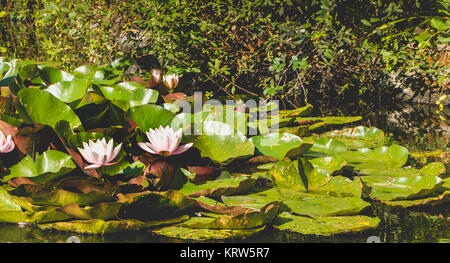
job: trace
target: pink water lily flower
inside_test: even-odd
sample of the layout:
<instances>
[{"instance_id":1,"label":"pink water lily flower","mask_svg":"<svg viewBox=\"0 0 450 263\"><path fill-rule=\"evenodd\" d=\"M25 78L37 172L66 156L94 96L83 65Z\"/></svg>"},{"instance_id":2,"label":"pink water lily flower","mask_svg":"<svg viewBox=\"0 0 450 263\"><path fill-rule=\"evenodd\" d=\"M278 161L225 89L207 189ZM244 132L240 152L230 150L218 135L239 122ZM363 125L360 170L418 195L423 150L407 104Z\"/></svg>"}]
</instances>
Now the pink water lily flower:
<instances>
[{"instance_id":1,"label":"pink water lily flower","mask_svg":"<svg viewBox=\"0 0 450 263\"><path fill-rule=\"evenodd\" d=\"M5 135L0 129L0 153L6 153L10 152L14 149L15 145L11 135L5 136Z\"/></svg>"},{"instance_id":2,"label":"pink water lily flower","mask_svg":"<svg viewBox=\"0 0 450 263\"><path fill-rule=\"evenodd\" d=\"M118 154L121 148L122 143L114 148L114 143L112 138L108 143L105 138L99 139L95 142L89 139L89 143L83 142L84 148L77 148L83 157L87 162L92 164L86 167L84 169L98 168L102 166L106 166L115 164L113 161Z\"/></svg>"},{"instance_id":3,"label":"pink water lily flower","mask_svg":"<svg viewBox=\"0 0 450 263\"><path fill-rule=\"evenodd\" d=\"M166 87L170 90L174 89L177 85L179 81L179 77L178 76L174 74L170 74L170 75L163 76L163 82Z\"/></svg>"},{"instance_id":4,"label":"pink water lily flower","mask_svg":"<svg viewBox=\"0 0 450 263\"><path fill-rule=\"evenodd\" d=\"M146 143L140 142L138 144L142 149L152 154L156 154L161 155L165 157L167 156L180 154L186 151L191 147L192 147L193 143L183 144L185 145L179 145L182 135L182 128L175 132L172 127L167 126L167 127L160 126L159 128L155 129L150 129L146 134L148 138L149 142Z\"/></svg>"}]
</instances>

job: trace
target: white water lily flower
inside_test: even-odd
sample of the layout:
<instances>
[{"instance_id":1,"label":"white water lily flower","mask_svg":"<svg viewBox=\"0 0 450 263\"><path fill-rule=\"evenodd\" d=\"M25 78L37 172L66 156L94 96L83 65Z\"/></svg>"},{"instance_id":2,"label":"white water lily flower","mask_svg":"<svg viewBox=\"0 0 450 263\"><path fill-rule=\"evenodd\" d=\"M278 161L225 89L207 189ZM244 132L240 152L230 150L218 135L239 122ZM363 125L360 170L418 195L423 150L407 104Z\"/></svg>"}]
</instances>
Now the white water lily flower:
<instances>
[{"instance_id":1,"label":"white water lily flower","mask_svg":"<svg viewBox=\"0 0 450 263\"><path fill-rule=\"evenodd\" d=\"M112 162L119 152L121 148L122 143L114 148L114 143L112 138L108 143L105 138L99 139L95 142L89 139L89 143L83 142L84 148L77 148L83 157L87 162L92 164L86 167L84 169L98 168L104 166L113 165L114 163Z\"/></svg>"},{"instance_id":2,"label":"white water lily flower","mask_svg":"<svg viewBox=\"0 0 450 263\"><path fill-rule=\"evenodd\" d=\"M179 77L177 75L173 74L169 75L167 75L163 77L163 82L166 87L170 90L174 89L177 85L179 81Z\"/></svg>"},{"instance_id":3,"label":"white water lily flower","mask_svg":"<svg viewBox=\"0 0 450 263\"><path fill-rule=\"evenodd\" d=\"M165 156L175 155L180 154L186 151L191 147L192 147L193 143L179 145L182 135L182 128L175 132L172 127L167 126L167 127L160 126L158 129L150 129L146 134L148 138L149 142L146 143L140 142L138 144L142 149L150 153Z\"/></svg>"},{"instance_id":4,"label":"white water lily flower","mask_svg":"<svg viewBox=\"0 0 450 263\"><path fill-rule=\"evenodd\" d=\"M151 72L152 78L155 83L159 83L161 80L161 70L157 69L152 69Z\"/></svg>"},{"instance_id":5,"label":"white water lily flower","mask_svg":"<svg viewBox=\"0 0 450 263\"><path fill-rule=\"evenodd\" d=\"M5 136L5 135L0 129L0 153L6 153L10 152L14 149L15 145L11 135Z\"/></svg>"}]
</instances>

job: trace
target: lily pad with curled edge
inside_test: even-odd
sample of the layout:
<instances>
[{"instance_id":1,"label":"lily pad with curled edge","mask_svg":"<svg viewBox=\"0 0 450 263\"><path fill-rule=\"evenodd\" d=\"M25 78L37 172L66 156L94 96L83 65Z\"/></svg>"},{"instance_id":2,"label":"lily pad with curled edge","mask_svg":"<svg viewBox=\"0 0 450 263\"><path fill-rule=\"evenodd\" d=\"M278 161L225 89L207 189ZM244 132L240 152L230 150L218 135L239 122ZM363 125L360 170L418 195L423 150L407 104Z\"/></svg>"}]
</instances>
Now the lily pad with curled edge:
<instances>
[{"instance_id":1,"label":"lily pad with curled edge","mask_svg":"<svg viewBox=\"0 0 450 263\"><path fill-rule=\"evenodd\" d=\"M271 223L281 212L290 210L282 203L278 201L274 201L265 205L259 209L247 209L241 213L236 215L223 215L213 219L207 222L187 222L182 225L190 228L203 229L246 229L257 228L265 225Z\"/></svg>"},{"instance_id":2,"label":"lily pad with curled edge","mask_svg":"<svg viewBox=\"0 0 450 263\"><path fill-rule=\"evenodd\" d=\"M375 127L370 127L370 128L363 126L358 126L353 128L349 128L322 133L321 136L327 136L325 137L335 138L342 142L350 149L371 148L383 145L385 141L385 137L383 131Z\"/></svg>"},{"instance_id":3,"label":"lily pad with curled edge","mask_svg":"<svg viewBox=\"0 0 450 263\"><path fill-rule=\"evenodd\" d=\"M355 216L347 216L325 217L313 217L315 218L292 215L288 213L282 213L279 217L275 219L274 224L276 228L282 231L286 231L306 235L310 235L329 236L339 234L357 232L369 229L376 228L380 222L379 217Z\"/></svg>"},{"instance_id":4,"label":"lily pad with curled edge","mask_svg":"<svg viewBox=\"0 0 450 263\"><path fill-rule=\"evenodd\" d=\"M441 205L450 202L450 190L448 190L443 193L432 197L423 198L423 199L406 200L392 201L383 201L383 203L389 206L396 207L408 208L426 206L432 206Z\"/></svg>"},{"instance_id":5,"label":"lily pad with curled edge","mask_svg":"<svg viewBox=\"0 0 450 263\"><path fill-rule=\"evenodd\" d=\"M369 197L378 200L390 201L401 200L416 199L426 197L442 189L444 182L440 177L427 175L422 176L420 175L416 175L404 177L392 176L378 176L363 176L361 179L366 187L370 189Z\"/></svg>"},{"instance_id":6,"label":"lily pad with curled edge","mask_svg":"<svg viewBox=\"0 0 450 263\"><path fill-rule=\"evenodd\" d=\"M203 224L211 222L214 219L203 217L194 217L182 224L166 227L156 230L151 231L154 234L171 238L175 238L185 240L203 241L214 240L226 240L243 238L247 238L255 234L260 232L265 229L265 225L259 228L249 229L193 229L185 226L194 223L201 223Z\"/></svg>"},{"instance_id":7,"label":"lily pad with curled edge","mask_svg":"<svg viewBox=\"0 0 450 263\"><path fill-rule=\"evenodd\" d=\"M285 157L288 152L297 148L301 148L301 151L296 154L299 155L308 150L313 144L303 142L300 137L292 134L286 133L271 133L265 135L255 136L250 139L258 150L260 152L264 155L271 156L279 160Z\"/></svg>"},{"instance_id":8,"label":"lily pad with curled edge","mask_svg":"<svg viewBox=\"0 0 450 263\"><path fill-rule=\"evenodd\" d=\"M133 219L119 220L105 221L100 219L80 220L75 220L67 222L58 222L42 224L37 225L40 229L47 230L56 229L54 230L73 232L84 234L102 234L124 232L140 231L141 230L180 223L189 219L190 216L184 215L179 217L175 218L161 220L155 221L144 222L137 220Z\"/></svg>"}]
</instances>

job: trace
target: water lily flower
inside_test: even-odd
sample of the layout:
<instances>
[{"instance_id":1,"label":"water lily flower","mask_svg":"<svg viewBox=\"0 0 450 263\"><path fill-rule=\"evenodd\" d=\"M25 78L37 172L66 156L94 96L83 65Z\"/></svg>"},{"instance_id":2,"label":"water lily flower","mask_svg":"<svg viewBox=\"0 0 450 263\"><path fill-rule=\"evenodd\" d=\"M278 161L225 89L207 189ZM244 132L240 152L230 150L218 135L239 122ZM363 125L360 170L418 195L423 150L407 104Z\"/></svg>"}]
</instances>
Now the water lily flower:
<instances>
[{"instance_id":1,"label":"water lily flower","mask_svg":"<svg viewBox=\"0 0 450 263\"><path fill-rule=\"evenodd\" d=\"M161 70L157 69L152 69L151 72L152 77L153 81L153 82L158 83L161 81Z\"/></svg>"},{"instance_id":2,"label":"water lily flower","mask_svg":"<svg viewBox=\"0 0 450 263\"><path fill-rule=\"evenodd\" d=\"M163 82L166 87L170 90L174 89L177 85L179 81L179 77L177 75L173 74L169 75L167 75L163 77Z\"/></svg>"},{"instance_id":3,"label":"water lily flower","mask_svg":"<svg viewBox=\"0 0 450 263\"><path fill-rule=\"evenodd\" d=\"M84 169L98 168L102 166L106 166L116 164L112 162L119 152L123 143L121 143L114 148L114 143L112 138L108 143L104 137L103 139L99 139L95 142L89 139L89 143L83 142L84 148L78 148L79 151L84 158L88 162L92 164L86 167Z\"/></svg>"},{"instance_id":4,"label":"water lily flower","mask_svg":"<svg viewBox=\"0 0 450 263\"><path fill-rule=\"evenodd\" d=\"M150 153L155 154L161 155L165 157L167 156L180 154L186 151L191 147L192 147L193 143L179 145L182 135L182 128L175 132L172 127L167 126L165 127L161 126L157 129L150 129L146 134L148 138L149 142L146 143L140 142L138 144L142 149Z\"/></svg>"},{"instance_id":5,"label":"water lily flower","mask_svg":"<svg viewBox=\"0 0 450 263\"><path fill-rule=\"evenodd\" d=\"M0 153L6 153L10 152L14 149L15 145L11 135L5 136L5 135L0 129Z\"/></svg>"}]
</instances>

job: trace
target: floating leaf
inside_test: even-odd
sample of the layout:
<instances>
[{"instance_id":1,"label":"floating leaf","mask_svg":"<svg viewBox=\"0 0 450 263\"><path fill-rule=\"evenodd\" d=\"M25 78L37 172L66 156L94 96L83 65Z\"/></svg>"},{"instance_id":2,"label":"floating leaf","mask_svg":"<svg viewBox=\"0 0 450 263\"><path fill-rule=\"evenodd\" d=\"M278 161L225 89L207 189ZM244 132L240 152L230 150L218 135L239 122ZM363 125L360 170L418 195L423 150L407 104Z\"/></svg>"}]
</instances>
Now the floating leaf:
<instances>
[{"instance_id":1,"label":"floating leaf","mask_svg":"<svg viewBox=\"0 0 450 263\"><path fill-rule=\"evenodd\" d=\"M147 222L143 222L138 220L130 219L125 220L105 221L100 219L82 220L76 220L68 222L59 222L44 224L38 224L38 228L45 230L55 229L61 231L66 231L79 233L86 234L102 234L122 232L140 231L146 229L152 228L165 225L169 225L179 223L190 218L187 216L182 216L180 217L163 220Z\"/></svg>"},{"instance_id":2,"label":"floating leaf","mask_svg":"<svg viewBox=\"0 0 450 263\"><path fill-rule=\"evenodd\" d=\"M19 91L18 96L20 102L24 109L26 113L33 122L48 125L54 128L57 122L61 120L66 120L70 125L71 129L81 126L81 122L77 115L72 111L72 109L63 102L46 91L28 88Z\"/></svg>"},{"instance_id":3,"label":"floating leaf","mask_svg":"<svg viewBox=\"0 0 450 263\"><path fill-rule=\"evenodd\" d=\"M159 128L161 126L165 126L170 125L172 120L174 117L173 113L159 106L149 104L147 105L136 106L129 109L126 114L128 119L137 124L137 125L142 132L147 132L150 128L153 129Z\"/></svg>"},{"instance_id":4,"label":"floating leaf","mask_svg":"<svg viewBox=\"0 0 450 263\"><path fill-rule=\"evenodd\" d=\"M260 152L264 155L271 156L276 158L280 160L284 158L288 152L296 148L302 147L302 151L297 154L299 155L303 152L307 151L312 145L305 143L297 136L292 134L286 133L280 133L282 134L275 133L265 134L267 135L253 136L250 140Z\"/></svg>"},{"instance_id":5,"label":"floating leaf","mask_svg":"<svg viewBox=\"0 0 450 263\"><path fill-rule=\"evenodd\" d=\"M359 127L349 128L322 133L321 136L336 138L340 141L344 143L349 149L370 148L378 146L383 145L384 141L385 141L385 137L383 132L377 128L373 127L370 128L362 126L357 126Z\"/></svg>"},{"instance_id":6,"label":"floating leaf","mask_svg":"<svg viewBox=\"0 0 450 263\"><path fill-rule=\"evenodd\" d=\"M207 121L203 123L203 134L194 139L194 147L198 148L201 152L202 157L207 157L215 161L222 163L226 163L226 162L239 157L253 155L254 151L254 146L252 142L248 141L246 137L240 133L236 131L230 126L224 123L213 121Z\"/></svg>"},{"instance_id":7,"label":"floating leaf","mask_svg":"<svg viewBox=\"0 0 450 263\"><path fill-rule=\"evenodd\" d=\"M156 102L158 97L158 91L146 88L143 86L135 82L123 82L110 87L104 86L100 86L100 89L104 97L110 100L113 104L126 111L131 107L143 105Z\"/></svg>"},{"instance_id":8,"label":"floating leaf","mask_svg":"<svg viewBox=\"0 0 450 263\"><path fill-rule=\"evenodd\" d=\"M46 91L50 93L54 96L62 101L67 103L75 101L83 98L89 86L90 82L85 79L74 78L74 79L70 81L66 81L58 82L49 86Z\"/></svg>"},{"instance_id":9,"label":"floating leaf","mask_svg":"<svg viewBox=\"0 0 450 263\"><path fill-rule=\"evenodd\" d=\"M304 235L312 235L329 236L337 234L353 232L357 232L377 227L380 221L377 217L357 216L324 217L318 217L312 218L292 215L287 213L283 213L274 221L275 225L279 230L297 233Z\"/></svg>"}]
</instances>

